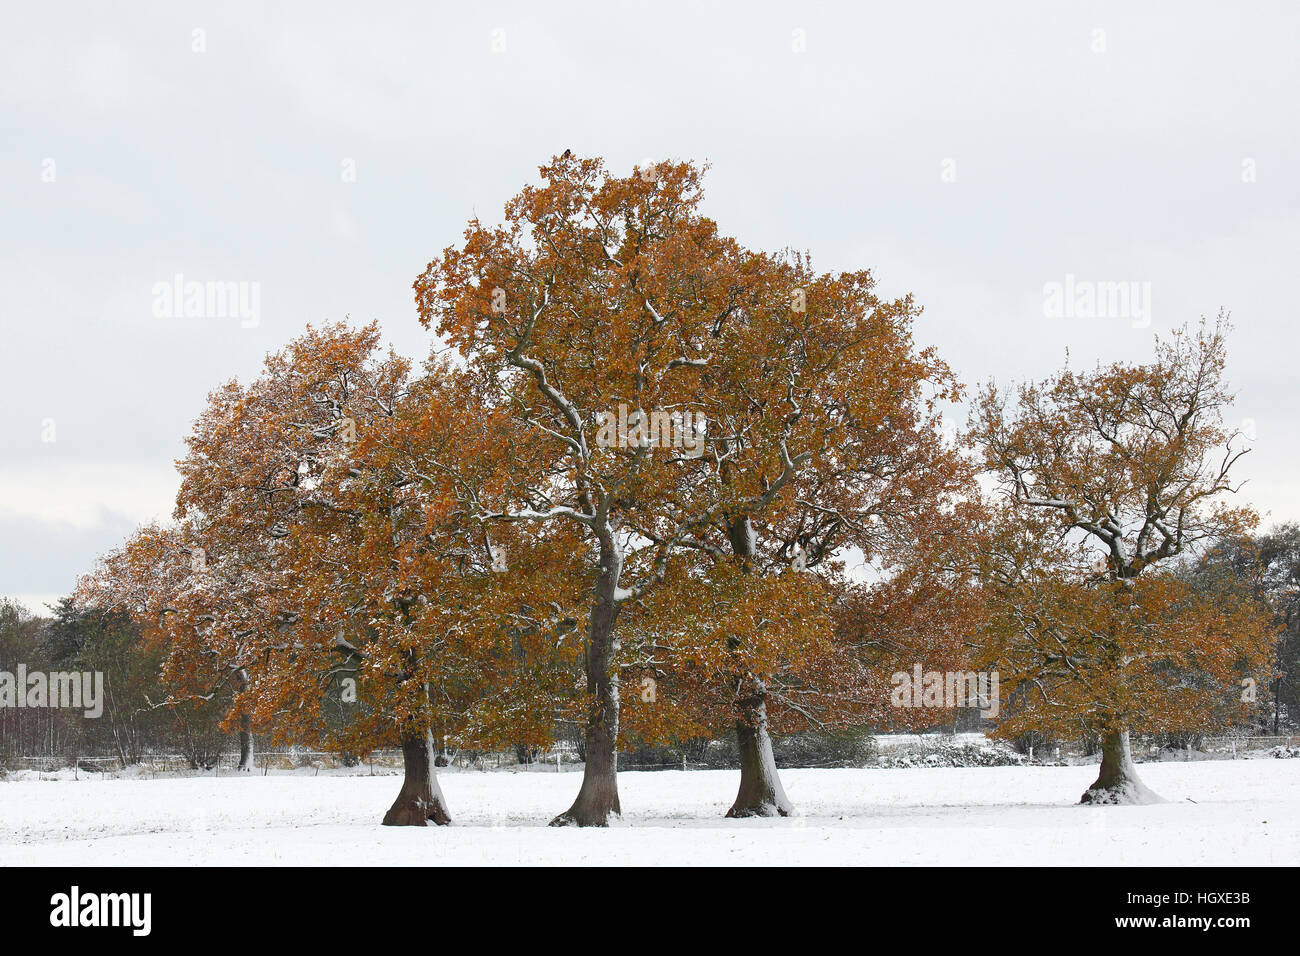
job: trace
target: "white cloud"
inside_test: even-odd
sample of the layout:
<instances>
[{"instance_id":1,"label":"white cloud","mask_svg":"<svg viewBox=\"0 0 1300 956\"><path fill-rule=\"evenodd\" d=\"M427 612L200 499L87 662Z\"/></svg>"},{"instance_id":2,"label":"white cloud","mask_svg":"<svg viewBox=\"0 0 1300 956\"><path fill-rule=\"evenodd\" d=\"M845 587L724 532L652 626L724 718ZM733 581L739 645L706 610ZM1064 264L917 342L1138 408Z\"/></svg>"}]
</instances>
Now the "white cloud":
<instances>
[{"instance_id":1,"label":"white cloud","mask_svg":"<svg viewBox=\"0 0 1300 956\"><path fill-rule=\"evenodd\" d=\"M229 378L255 375L262 356L322 319L381 320L386 338L418 361L434 337L415 322L411 279L478 214L491 221L548 157L570 148L624 170L650 156L711 161L704 207L725 232L758 249L807 248L820 269L874 269L888 295L911 291L925 311L916 331L968 382L1049 375L1069 349L1075 365L1149 356L1151 333L1227 305L1237 321L1227 372L1240 393L1235 415L1253 420L1259 441L1242 465L1247 497L1281 518L1300 518L1294 361L1300 341L1289 280L1300 257L1300 178L1291 174L1300 136L1292 117L1300 67L1293 48L1300 12L1285 3L1256 3L1247 17L1191 1L1178 14L1110 2L1081 7L1046 3L819 6L755 2L739 18L728 5L578 3L557 18L521 1L493 6L393 4L379 14L359 4L268 6L235 1L194 16L182 8L122 9L93 4L15 6L0 33L0 104L14 117L0 162L7 206L0 224L0 337L8 360L0 388L0 519L7 522L0 587L34 594L67 586L126 526L170 515L177 479L170 462L209 391ZM256 330L233 323L160 321L150 316L150 286L179 272L198 278L260 281L264 318ZM1042 286L1069 273L1093 280L1151 280L1153 328L1042 317ZM207 52L191 52L193 28L206 30ZM506 53L491 52L492 30L506 29ZM45 420L57 422L57 445L42 444ZM57 182L41 181L44 159L57 161ZM356 160L356 182L340 179L342 160ZM944 159L955 159L956 182L940 181ZM806 52L792 52L793 29L806 31ZM1106 52L1091 51L1096 27L1106 30ZM1243 159L1254 160L1257 182L1242 182Z\"/></svg>"},{"instance_id":2,"label":"white cloud","mask_svg":"<svg viewBox=\"0 0 1300 956\"><path fill-rule=\"evenodd\" d=\"M138 523L165 519L170 515L180 479L171 464L146 464L131 462L59 461L45 464L6 465L0 468L0 520L20 520L67 527L80 531L105 527L109 515L120 515Z\"/></svg>"},{"instance_id":3,"label":"white cloud","mask_svg":"<svg viewBox=\"0 0 1300 956\"><path fill-rule=\"evenodd\" d=\"M28 594L0 595L0 598L6 598L26 609L31 614L37 616L48 616L50 606L56 605L63 595L51 593L43 594Z\"/></svg>"}]
</instances>

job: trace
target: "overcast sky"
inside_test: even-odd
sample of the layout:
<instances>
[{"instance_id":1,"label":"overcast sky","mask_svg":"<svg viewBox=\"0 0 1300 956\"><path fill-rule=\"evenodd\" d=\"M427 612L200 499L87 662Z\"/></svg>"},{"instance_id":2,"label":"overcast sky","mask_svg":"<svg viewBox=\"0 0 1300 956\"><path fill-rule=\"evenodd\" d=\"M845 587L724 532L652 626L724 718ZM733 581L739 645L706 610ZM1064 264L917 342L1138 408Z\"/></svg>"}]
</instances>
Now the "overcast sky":
<instances>
[{"instance_id":1,"label":"overcast sky","mask_svg":"<svg viewBox=\"0 0 1300 956\"><path fill-rule=\"evenodd\" d=\"M73 587L76 576L141 522L170 515L182 438L215 385L255 374L264 355L321 319L377 320L400 352L423 357L431 338L417 323L410 285L428 260L457 238L470 215L492 219L549 157L566 149L603 157L619 173L649 158L707 160L706 212L752 248L806 248L822 270L871 267L887 295L912 291L925 309L917 331L970 383L1044 376L1060 366L1068 349L1074 366L1149 357L1153 335L1227 307L1235 319L1227 372L1239 395L1234 418L1255 430L1255 449L1240 466L1247 497L1276 521L1297 519L1296 280L1300 248L1300 7L1284 3L732 3L371 4L315 2L300 4L16 4L7 8L0 46L0 591L36 607ZM157 316L156 284L184 280L257 283L256 318ZM1045 286L1074 283L1137 282L1126 314L1052 316Z\"/></svg>"}]
</instances>

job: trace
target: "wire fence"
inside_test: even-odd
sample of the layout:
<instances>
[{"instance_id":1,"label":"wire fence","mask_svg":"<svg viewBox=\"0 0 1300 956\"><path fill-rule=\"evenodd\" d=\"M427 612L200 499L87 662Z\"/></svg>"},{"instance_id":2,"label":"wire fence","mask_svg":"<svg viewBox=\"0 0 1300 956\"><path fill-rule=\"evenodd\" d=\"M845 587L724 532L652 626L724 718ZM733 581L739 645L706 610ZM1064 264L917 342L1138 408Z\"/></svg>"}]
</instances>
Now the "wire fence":
<instances>
[{"instance_id":1,"label":"wire fence","mask_svg":"<svg viewBox=\"0 0 1300 956\"><path fill-rule=\"evenodd\" d=\"M1300 747L1300 735L1269 735L1265 736L1223 736L1203 738L1198 744L1184 749L1195 750L1208 753L1229 752L1233 753L1272 749L1276 747Z\"/></svg>"},{"instance_id":2,"label":"wire fence","mask_svg":"<svg viewBox=\"0 0 1300 956\"><path fill-rule=\"evenodd\" d=\"M34 771L48 773L71 769L87 773L111 773L133 768L144 774L226 774L239 772L239 754L231 752L201 763L179 753L145 753L137 761L125 763L117 756L9 756L0 761L0 766L9 771ZM346 756L337 752L292 748L255 752L249 772L264 774L271 771L343 769L400 770L403 765L402 751L396 749L376 750L364 757ZM471 752L451 750L439 755L438 768L485 771L513 767L554 771L580 769L583 765L574 753L566 751L543 754L528 763L520 763L513 752Z\"/></svg>"},{"instance_id":3,"label":"wire fence","mask_svg":"<svg viewBox=\"0 0 1300 956\"><path fill-rule=\"evenodd\" d=\"M142 774L237 774L240 756L232 751L200 766L182 753L147 753L128 767L116 756L57 757L41 756L10 756L3 761L3 770L54 773L68 769L89 774L119 772L132 768ZM399 772L404 763L400 749L375 750L363 758L348 757L336 752L288 748L256 752L251 773L292 771L353 769L359 772ZM1300 749L1300 734L1251 736L1214 736L1192 741L1179 748L1152 738L1134 738L1131 746L1137 759L1228 757L1277 748ZM583 770L583 763L574 748L562 746L521 760L515 751L486 752L448 750L439 756L438 767L469 771L510 770L539 773L559 773ZM638 771L735 769L725 760L701 760L682 757L643 759L634 754L619 754L619 770ZM947 743L961 743L943 735L892 742L887 734L879 738L879 756L895 755L913 748L921 751ZM1053 746L1026 754L1029 763L1050 763L1061 759L1093 756L1074 745L1065 749ZM813 759L799 759L799 768L840 768L850 765L841 759Z\"/></svg>"}]
</instances>

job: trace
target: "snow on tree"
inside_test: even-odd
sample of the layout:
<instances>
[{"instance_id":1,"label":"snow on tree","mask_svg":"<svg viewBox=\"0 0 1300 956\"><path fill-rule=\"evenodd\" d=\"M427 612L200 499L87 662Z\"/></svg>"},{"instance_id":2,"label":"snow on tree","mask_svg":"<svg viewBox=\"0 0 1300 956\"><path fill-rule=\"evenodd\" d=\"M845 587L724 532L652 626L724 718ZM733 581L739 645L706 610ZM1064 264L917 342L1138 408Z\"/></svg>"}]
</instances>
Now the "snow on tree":
<instances>
[{"instance_id":1,"label":"snow on tree","mask_svg":"<svg viewBox=\"0 0 1300 956\"><path fill-rule=\"evenodd\" d=\"M481 627L487 604L477 597L489 578L487 550L468 536L448 476L419 474L411 466L419 454L462 448L463 393L450 369L431 369L412 394L407 361L378 353L377 326L354 330L338 325L308 332L266 361L262 374L246 388L232 382L214 392L188 440L173 528L145 528L120 551L107 557L85 590L105 602L122 604L163 632L170 648L164 670L184 695L212 695L214 681L233 681L239 726L263 725L281 742L331 739L355 753L397 743L405 756L406 782L384 821L398 826L451 821L433 772L432 730L461 731L485 695L501 693L492 664L503 640L500 627ZM338 731L327 727L324 709L330 687L347 680L355 714Z\"/></svg>"},{"instance_id":2,"label":"snow on tree","mask_svg":"<svg viewBox=\"0 0 1300 956\"><path fill-rule=\"evenodd\" d=\"M1102 739L1101 773L1081 798L1083 803L1138 803L1157 799L1137 780L1128 733L1165 728L1241 697L1241 680L1267 673L1268 629L1266 618L1247 603L1217 604L1196 593L1168 572L1177 562L1213 541L1240 536L1257 520L1249 507L1229 507L1230 471L1245 452L1221 420L1232 399L1223 382L1226 319L1213 325L1178 332L1157 344L1155 360L1145 365L1115 364L1082 374L1066 369L1044 383L1021 386L1012 403L994 385L984 389L975 412L973 434L1004 495L990 525L983 572L992 613L986 635L990 658L1010 676L1010 692L1022 705L1001 726L1091 733Z\"/></svg>"},{"instance_id":3,"label":"snow on tree","mask_svg":"<svg viewBox=\"0 0 1300 956\"><path fill-rule=\"evenodd\" d=\"M957 460L937 439L934 404L957 393L950 374L931 352L916 352L910 340L911 300L879 301L869 274L819 275L798 255L769 256L746 250L699 213L701 171L687 163L662 163L621 178L608 174L599 160L561 157L541 169L544 185L526 188L507 205L502 226L470 222L460 248L448 248L415 282L420 318L464 357L478 383L484 416L504 419L497 498L474 501L475 516L488 525L569 523L585 541L591 582L586 600L587 763L580 795L556 824L602 825L619 810L616 776L622 670L650 678L659 652L691 661L693 678L724 684L745 767L733 816L790 812L779 789L766 730L767 682L796 659L815 669L823 655L789 655L796 628L769 626L795 585L762 581L804 554L801 567L820 565L852 545L875 557L892 543L924 535L924 518L959 485ZM751 587L776 603L720 628L705 620L727 608L715 593L725 573L721 561L755 572ZM659 709L660 732L670 712L695 727L707 708L681 701ZM671 590L680 620L647 609L656 590ZM649 613L663 633L658 649L648 620L621 628L618 622Z\"/></svg>"},{"instance_id":4,"label":"snow on tree","mask_svg":"<svg viewBox=\"0 0 1300 956\"><path fill-rule=\"evenodd\" d=\"M717 357L702 374L710 420L718 424L707 450L714 467L707 477L718 484L728 504L718 520L697 535L697 544L708 554L727 550L742 569L759 576L796 572L823 601L835 579L814 583L808 579L856 548L859 559L896 572L939 528L944 515L969 488L970 471L940 436L938 404L959 397L959 388L948 367L931 351L915 348L910 329L917 310L910 298L881 301L870 272L818 274L805 256L786 254L751 259L747 295L717 328ZM769 699L775 701L788 725L823 726L861 717L860 697L850 685L862 679L834 643L835 624L828 619L827 644L819 654L785 654L781 666L758 649L762 629L729 636L729 681L742 769L739 791L728 816L788 814L791 808L778 780L767 727Z\"/></svg>"}]
</instances>

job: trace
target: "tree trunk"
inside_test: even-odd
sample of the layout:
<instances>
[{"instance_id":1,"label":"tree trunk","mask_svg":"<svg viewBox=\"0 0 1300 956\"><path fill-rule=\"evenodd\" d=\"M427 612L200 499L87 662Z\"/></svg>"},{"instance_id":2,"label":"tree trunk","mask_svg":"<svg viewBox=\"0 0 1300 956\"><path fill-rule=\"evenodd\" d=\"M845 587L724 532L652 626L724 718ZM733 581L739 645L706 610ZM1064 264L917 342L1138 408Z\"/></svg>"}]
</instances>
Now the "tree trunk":
<instances>
[{"instance_id":1,"label":"tree trunk","mask_svg":"<svg viewBox=\"0 0 1300 956\"><path fill-rule=\"evenodd\" d=\"M1131 755L1128 731L1111 731L1106 734L1102 741L1102 757L1098 779L1082 794L1080 803L1094 805L1139 805L1163 802L1161 798L1146 787L1137 776L1136 767Z\"/></svg>"},{"instance_id":2,"label":"tree trunk","mask_svg":"<svg viewBox=\"0 0 1300 956\"><path fill-rule=\"evenodd\" d=\"M752 693L739 702L740 712L736 726L741 768L741 780L737 797L725 816L730 818L788 816L793 813L793 805L784 792L776 767L770 737L768 732L765 700L766 690L762 680L754 680L752 684Z\"/></svg>"},{"instance_id":3,"label":"tree trunk","mask_svg":"<svg viewBox=\"0 0 1300 956\"><path fill-rule=\"evenodd\" d=\"M551 826L608 827L610 815L621 815L617 783L617 758L616 747L618 712L616 687L612 701L607 697L596 701L585 732L587 754L582 783L577 798L568 810L551 821Z\"/></svg>"},{"instance_id":4,"label":"tree trunk","mask_svg":"<svg viewBox=\"0 0 1300 956\"><path fill-rule=\"evenodd\" d=\"M619 608L614 598L622 559L612 546L602 545L602 577L597 587L597 599L591 614L585 658L586 680L591 702L585 734L585 764L582 784L578 796L568 810L551 821L550 826L608 827L610 815L621 815L617 784L617 745L619 717L619 682L614 664L618 646L614 628Z\"/></svg>"},{"instance_id":5,"label":"tree trunk","mask_svg":"<svg viewBox=\"0 0 1300 956\"><path fill-rule=\"evenodd\" d=\"M239 735L240 757L237 771L250 772L253 768L253 757L252 722L251 717L246 711L240 713L239 726ZM236 673L238 690L241 694L247 691L250 685L249 677L246 669L240 668Z\"/></svg>"},{"instance_id":6,"label":"tree trunk","mask_svg":"<svg viewBox=\"0 0 1300 956\"><path fill-rule=\"evenodd\" d=\"M238 767L238 771L250 772L253 768L254 754L253 737L251 731L251 718L247 715L242 715L240 719L239 744L240 748L240 757Z\"/></svg>"},{"instance_id":7,"label":"tree trunk","mask_svg":"<svg viewBox=\"0 0 1300 956\"><path fill-rule=\"evenodd\" d=\"M1275 705L1273 721L1273 736L1279 735L1280 706L1280 696L1282 684L1282 678L1278 677L1275 683L1275 691L1274 695L1275 701Z\"/></svg>"},{"instance_id":8,"label":"tree trunk","mask_svg":"<svg viewBox=\"0 0 1300 956\"><path fill-rule=\"evenodd\" d=\"M739 714L736 726L741 776L737 797L725 816L732 818L759 816L790 816L795 808L784 792L775 763L767 724L765 683L759 678L750 677L738 682L743 689L736 703ZM749 567L754 555L754 534L751 520L746 514L728 521L727 532L734 553Z\"/></svg>"},{"instance_id":9,"label":"tree trunk","mask_svg":"<svg viewBox=\"0 0 1300 956\"><path fill-rule=\"evenodd\" d=\"M386 826L427 826L429 820L440 826L450 824L451 818L434 772L434 747L431 733L426 731L418 735L404 736L401 741L404 766L404 782L399 794L381 822Z\"/></svg>"}]
</instances>

